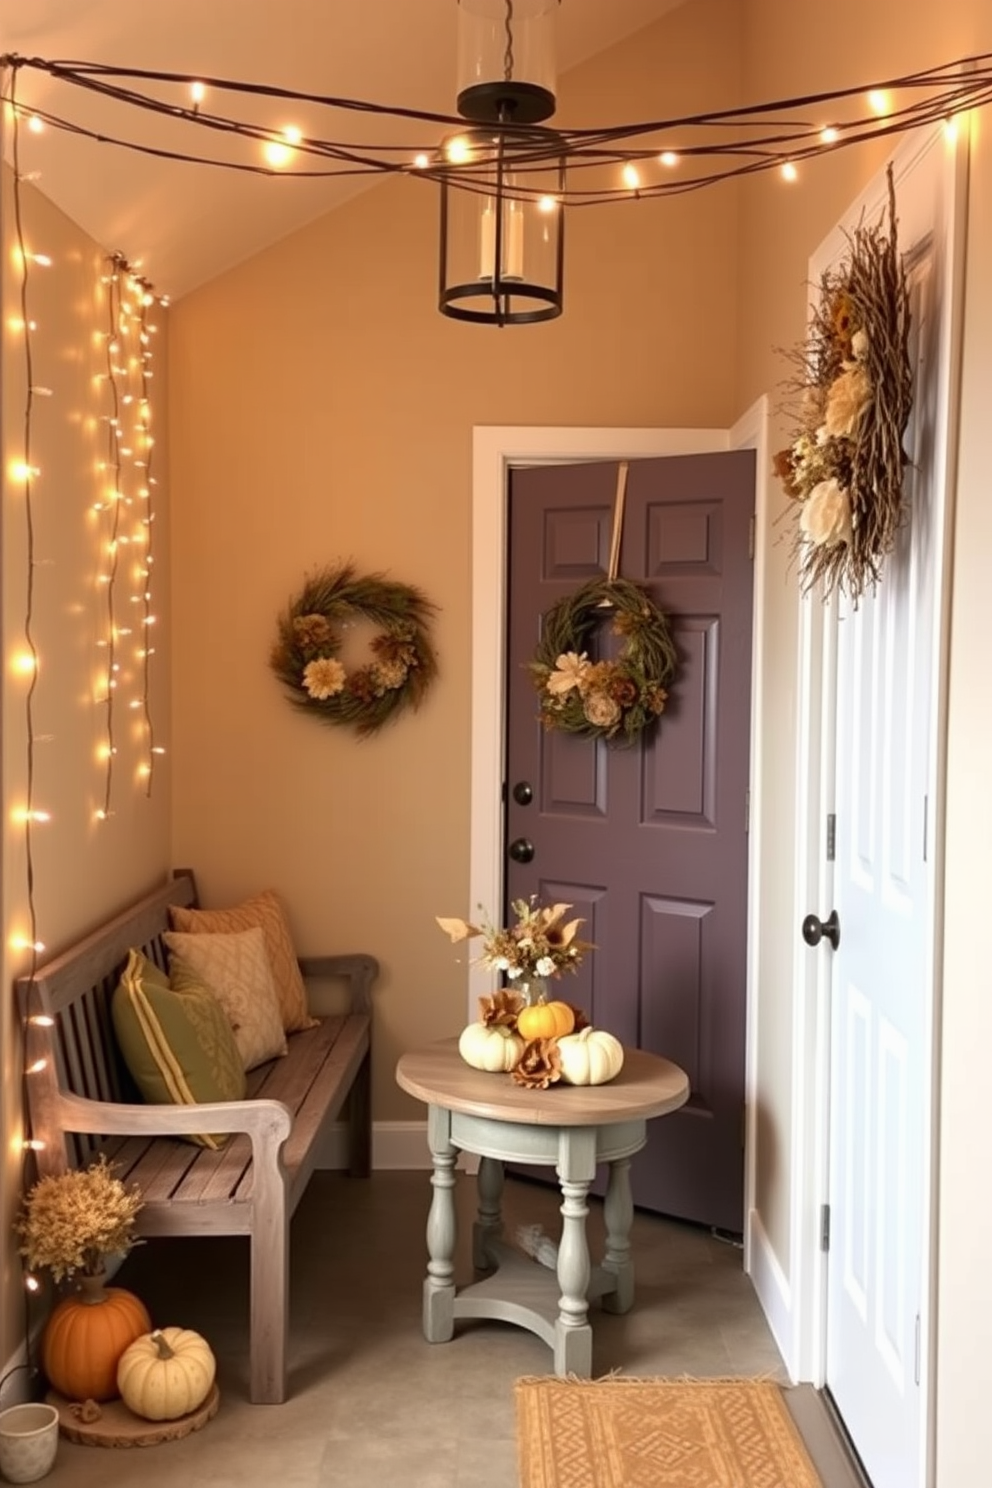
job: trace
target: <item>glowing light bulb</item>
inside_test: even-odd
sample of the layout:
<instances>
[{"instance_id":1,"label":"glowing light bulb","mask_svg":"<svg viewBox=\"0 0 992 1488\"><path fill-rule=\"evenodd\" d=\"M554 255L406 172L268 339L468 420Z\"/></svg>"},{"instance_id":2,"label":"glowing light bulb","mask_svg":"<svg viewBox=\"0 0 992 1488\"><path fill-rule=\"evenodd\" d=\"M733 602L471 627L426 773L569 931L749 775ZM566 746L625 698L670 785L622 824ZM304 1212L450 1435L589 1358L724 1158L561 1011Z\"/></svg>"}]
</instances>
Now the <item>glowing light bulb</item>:
<instances>
[{"instance_id":1,"label":"glowing light bulb","mask_svg":"<svg viewBox=\"0 0 992 1488\"><path fill-rule=\"evenodd\" d=\"M12 670L18 674L26 676L33 676L37 670L38 660L36 656L28 652L20 652L13 657L11 663Z\"/></svg>"},{"instance_id":2,"label":"glowing light bulb","mask_svg":"<svg viewBox=\"0 0 992 1488\"><path fill-rule=\"evenodd\" d=\"M821 142L826 145L835 143L839 137L839 130L833 126L827 126L821 130L819 137Z\"/></svg>"},{"instance_id":3,"label":"glowing light bulb","mask_svg":"<svg viewBox=\"0 0 992 1488\"><path fill-rule=\"evenodd\" d=\"M194 105L198 105L204 100L206 92L205 86L202 82L196 81L190 85L190 93Z\"/></svg>"},{"instance_id":4,"label":"glowing light bulb","mask_svg":"<svg viewBox=\"0 0 992 1488\"><path fill-rule=\"evenodd\" d=\"M430 163L429 156L425 153L422 152L415 155L413 163L416 169L427 169Z\"/></svg>"},{"instance_id":5,"label":"glowing light bulb","mask_svg":"<svg viewBox=\"0 0 992 1488\"><path fill-rule=\"evenodd\" d=\"M883 89L872 89L867 96L867 102L870 109L876 116L885 117L890 111L890 103L889 96Z\"/></svg>"},{"instance_id":6,"label":"glowing light bulb","mask_svg":"<svg viewBox=\"0 0 992 1488\"><path fill-rule=\"evenodd\" d=\"M945 140L950 144L954 144L958 137L958 124L956 116L951 116L944 122L943 129Z\"/></svg>"},{"instance_id":7,"label":"glowing light bulb","mask_svg":"<svg viewBox=\"0 0 992 1488\"><path fill-rule=\"evenodd\" d=\"M444 149L445 156L450 163L456 165L464 164L472 159L472 151L468 140L461 135L445 142Z\"/></svg>"},{"instance_id":8,"label":"glowing light bulb","mask_svg":"<svg viewBox=\"0 0 992 1488\"><path fill-rule=\"evenodd\" d=\"M47 1061L44 1059L39 1059L26 1069L28 1074L37 1074L43 1072L47 1067Z\"/></svg>"},{"instance_id":9,"label":"glowing light bulb","mask_svg":"<svg viewBox=\"0 0 992 1488\"><path fill-rule=\"evenodd\" d=\"M40 1289L40 1284L37 1278L33 1275L29 1273L24 1276L24 1283L26 1290L32 1293L37 1293Z\"/></svg>"},{"instance_id":10,"label":"glowing light bulb","mask_svg":"<svg viewBox=\"0 0 992 1488\"><path fill-rule=\"evenodd\" d=\"M636 190L640 185L640 176L636 168L633 164L628 163L624 166L622 174L623 182L629 189Z\"/></svg>"},{"instance_id":11,"label":"glowing light bulb","mask_svg":"<svg viewBox=\"0 0 992 1488\"><path fill-rule=\"evenodd\" d=\"M302 142L302 132L294 126L288 126L282 130L282 139L267 141L263 148L263 154L268 163L277 169L289 164L295 153L295 147Z\"/></svg>"},{"instance_id":12,"label":"glowing light bulb","mask_svg":"<svg viewBox=\"0 0 992 1488\"><path fill-rule=\"evenodd\" d=\"M798 170L793 162L787 161L781 167L780 173L783 179L787 182L792 183L798 180Z\"/></svg>"},{"instance_id":13,"label":"glowing light bulb","mask_svg":"<svg viewBox=\"0 0 992 1488\"><path fill-rule=\"evenodd\" d=\"M538 199L537 205L538 211L545 214L551 214L558 208L559 204L558 199L550 195L545 195Z\"/></svg>"},{"instance_id":14,"label":"glowing light bulb","mask_svg":"<svg viewBox=\"0 0 992 1488\"><path fill-rule=\"evenodd\" d=\"M28 120L28 127L29 131L36 134L41 134L44 130L44 121L36 115L31 115Z\"/></svg>"},{"instance_id":15,"label":"glowing light bulb","mask_svg":"<svg viewBox=\"0 0 992 1488\"><path fill-rule=\"evenodd\" d=\"M678 163L679 159L678 155L673 151L669 150L662 153L659 157L660 163L668 168L674 168Z\"/></svg>"},{"instance_id":16,"label":"glowing light bulb","mask_svg":"<svg viewBox=\"0 0 992 1488\"><path fill-rule=\"evenodd\" d=\"M41 1027L52 1027L56 1024L53 1017L47 1014L37 1014L32 1016L29 1021L34 1025Z\"/></svg>"}]
</instances>

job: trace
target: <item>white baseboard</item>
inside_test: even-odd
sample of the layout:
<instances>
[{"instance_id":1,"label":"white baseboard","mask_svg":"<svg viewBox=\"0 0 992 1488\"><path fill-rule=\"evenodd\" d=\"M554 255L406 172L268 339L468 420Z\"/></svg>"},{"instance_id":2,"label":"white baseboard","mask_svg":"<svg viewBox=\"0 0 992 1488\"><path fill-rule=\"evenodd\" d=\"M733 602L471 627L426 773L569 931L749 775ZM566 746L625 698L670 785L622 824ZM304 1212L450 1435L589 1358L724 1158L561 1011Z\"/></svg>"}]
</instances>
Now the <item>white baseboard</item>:
<instances>
[{"instance_id":1,"label":"white baseboard","mask_svg":"<svg viewBox=\"0 0 992 1488\"><path fill-rule=\"evenodd\" d=\"M753 1207L748 1214L748 1236L749 1274L770 1329L791 1378L795 1379L792 1351L792 1305L791 1288L757 1212Z\"/></svg>"}]
</instances>

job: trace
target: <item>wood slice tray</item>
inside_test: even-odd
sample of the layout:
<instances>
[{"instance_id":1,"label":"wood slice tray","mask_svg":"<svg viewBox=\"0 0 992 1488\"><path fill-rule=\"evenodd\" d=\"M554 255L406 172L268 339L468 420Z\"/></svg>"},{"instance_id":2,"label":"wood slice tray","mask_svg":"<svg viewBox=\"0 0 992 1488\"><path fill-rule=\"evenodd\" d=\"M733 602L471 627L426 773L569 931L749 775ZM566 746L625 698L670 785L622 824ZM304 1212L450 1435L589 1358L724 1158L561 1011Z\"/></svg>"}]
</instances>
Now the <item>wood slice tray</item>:
<instances>
[{"instance_id":1,"label":"wood slice tray","mask_svg":"<svg viewBox=\"0 0 992 1488\"><path fill-rule=\"evenodd\" d=\"M196 1411L170 1421L151 1421L138 1417L119 1399L101 1403L99 1420L84 1423L74 1411L71 1403L57 1392L51 1390L45 1399L59 1411L60 1434L72 1442L87 1445L109 1447L146 1447L182 1438L203 1427L217 1412L220 1399L219 1390L215 1382L206 1400Z\"/></svg>"}]
</instances>

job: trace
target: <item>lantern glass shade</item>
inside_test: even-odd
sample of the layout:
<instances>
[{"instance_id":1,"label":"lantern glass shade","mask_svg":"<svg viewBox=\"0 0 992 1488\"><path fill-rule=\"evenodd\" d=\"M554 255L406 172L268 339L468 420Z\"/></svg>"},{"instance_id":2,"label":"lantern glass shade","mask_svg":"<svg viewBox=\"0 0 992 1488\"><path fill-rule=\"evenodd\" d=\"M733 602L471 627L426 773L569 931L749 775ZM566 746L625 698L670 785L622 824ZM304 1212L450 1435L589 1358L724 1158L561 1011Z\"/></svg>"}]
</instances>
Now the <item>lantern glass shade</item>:
<instances>
[{"instance_id":1,"label":"lantern glass shade","mask_svg":"<svg viewBox=\"0 0 992 1488\"><path fill-rule=\"evenodd\" d=\"M555 108L555 22L560 0L458 0L458 112L462 117L479 122L503 121L523 125L537 123L552 116Z\"/></svg>"},{"instance_id":2,"label":"lantern glass shade","mask_svg":"<svg viewBox=\"0 0 992 1488\"><path fill-rule=\"evenodd\" d=\"M461 169L441 175L441 228L439 309L451 318L502 325L554 319L562 310L564 156L557 151L561 140L551 131L534 129L522 132L465 131L442 149L454 150Z\"/></svg>"}]
</instances>

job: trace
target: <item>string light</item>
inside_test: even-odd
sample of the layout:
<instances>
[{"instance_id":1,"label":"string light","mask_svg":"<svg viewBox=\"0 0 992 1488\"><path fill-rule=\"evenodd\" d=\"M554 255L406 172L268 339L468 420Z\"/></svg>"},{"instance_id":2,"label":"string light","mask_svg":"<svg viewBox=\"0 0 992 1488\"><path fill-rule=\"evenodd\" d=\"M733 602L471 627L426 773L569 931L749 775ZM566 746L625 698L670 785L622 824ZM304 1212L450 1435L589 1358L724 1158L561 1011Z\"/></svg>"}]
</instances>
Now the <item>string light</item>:
<instances>
[{"instance_id":1,"label":"string light","mask_svg":"<svg viewBox=\"0 0 992 1488\"><path fill-rule=\"evenodd\" d=\"M111 105L166 116L179 136L188 140L193 127L203 144L194 149L166 148L159 138L147 143L125 127L90 128L63 113L21 110L28 122L51 123L63 131L164 158L268 176L276 168L299 176L322 177L402 173L472 191L485 190L486 160L474 159L466 146L437 148L438 131L464 129L464 119L452 114L305 92L243 81L6 54L0 60L14 76L24 67L43 72L69 92L84 90ZM638 120L605 127L555 130L554 150L566 158L570 181L561 203L569 208L631 199L631 189L622 179L622 167L655 161L660 174L642 177L636 194L639 199L699 189L725 179L783 166L821 152L824 144L844 146L942 121L950 113L980 108L992 101L992 53L982 53L879 82L672 119ZM250 112L260 99L306 107L311 117L389 118L422 125L432 136L414 145L389 146L372 139L321 137L288 125L278 134ZM530 200L526 175L544 169L546 151L537 143L530 157L519 161L514 195ZM206 90L239 101L241 117L200 110ZM674 176L662 142L666 136L680 138L679 162L687 168ZM823 140L823 125L810 120L830 116L838 137ZM245 142L259 147L263 159L245 158Z\"/></svg>"}]
</instances>

